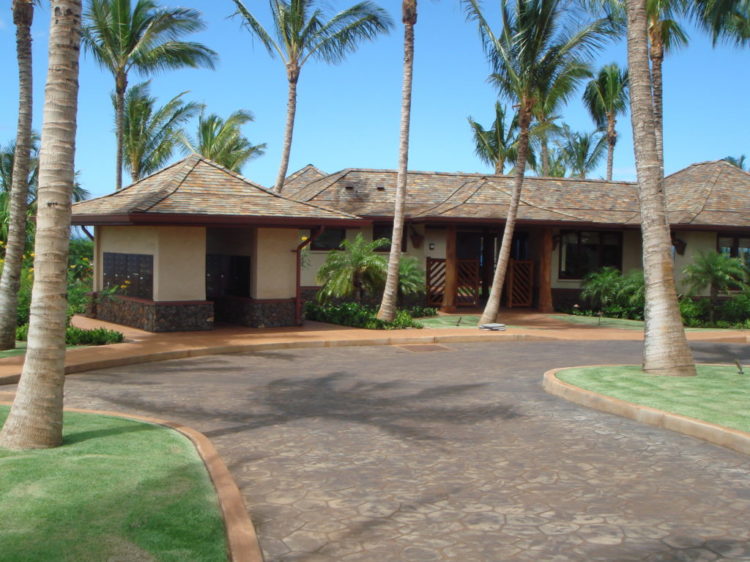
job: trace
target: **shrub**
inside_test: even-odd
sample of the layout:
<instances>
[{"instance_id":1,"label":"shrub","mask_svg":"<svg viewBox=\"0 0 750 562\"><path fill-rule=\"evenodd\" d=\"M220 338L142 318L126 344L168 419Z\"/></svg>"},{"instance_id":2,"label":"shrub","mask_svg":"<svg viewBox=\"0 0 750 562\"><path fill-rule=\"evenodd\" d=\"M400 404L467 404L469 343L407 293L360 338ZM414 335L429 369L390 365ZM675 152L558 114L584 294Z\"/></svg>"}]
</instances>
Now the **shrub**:
<instances>
[{"instance_id":1,"label":"shrub","mask_svg":"<svg viewBox=\"0 0 750 562\"><path fill-rule=\"evenodd\" d=\"M80 346L87 345L104 345L122 342L124 338L123 334L119 332L102 328L92 329L90 330L78 328L74 326L67 326L66 331L66 345L76 345ZM16 328L16 339L19 341L27 341L29 325L25 324Z\"/></svg>"},{"instance_id":2,"label":"shrub","mask_svg":"<svg viewBox=\"0 0 750 562\"><path fill-rule=\"evenodd\" d=\"M645 286L642 271L633 271L623 276L616 268L606 267L599 271L591 274L584 279L583 290L581 295L593 309L600 311L603 315L608 317L643 320L645 301ZM593 315L594 311L586 310L578 314Z\"/></svg>"},{"instance_id":3,"label":"shrub","mask_svg":"<svg viewBox=\"0 0 750 562\"><path fill-rule=\"evenodd\" d=\"M338 304L321 304L314 302L308 302L305 306L305 315L307 319L347 326L382 330L408 328L422 328L421 324L413 319L409 311L402 309L398 310L393 322L385 322L376 318L376 308L353 302Z\"/></svg>"},{"instance_id":4,"label":"shrub","mask_svg":"<svg viewBox=\"0 0 750 562\"><path fill-rule=\"evenodd\" d=\"M750 320L750 292L747 292L734 296L720 305L718 312L718 316L721 320L736 324L743 324Z\"/></svg>"},{"instance_id":5,"label":"shrub","mask_svg":"<svg viewBox=\"0 0 750 562\"><path fill-rule=\"evenodd\" d=\"M679 304L683 322L687 327L699 327L706 324L709 316L710 302L706 299L694 299L687 297L681 299Z\"/></svg>"},{"instance_id":6,"label":"shrub","mask_svg":"<svg viewBox=\"0 0 750 562\"><path fill-rule=\"evenodd\" d=\"M433 307L419 306L414 306L410 307L405 308L413 318L432 317L437 316L438 312L438 309Z\"/></svg>"}]
</instances>

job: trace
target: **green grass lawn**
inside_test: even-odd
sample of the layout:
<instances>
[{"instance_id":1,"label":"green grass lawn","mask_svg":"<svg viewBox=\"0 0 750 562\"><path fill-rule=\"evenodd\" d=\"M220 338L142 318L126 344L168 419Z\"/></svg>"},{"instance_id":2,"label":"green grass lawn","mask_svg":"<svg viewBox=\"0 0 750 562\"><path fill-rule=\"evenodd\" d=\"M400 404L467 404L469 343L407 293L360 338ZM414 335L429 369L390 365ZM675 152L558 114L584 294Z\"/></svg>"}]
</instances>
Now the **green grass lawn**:
<instances>
[{"instance_id":1,"label":"green grass lawn","mask_svg":"<svg viewBox=\"0 0 750 562\"><path fill-rule=\"evenodd\" d=\"M426 328L454 328L458 327L465 328L477 328L477 324L480 318L480 315L452 315L448 316L444 315L440 316L426 317L416 319Z\"/></svg>"},{"instance_id":2,"label":"green grass lawn","mask_svg":"<svg viewBox=\"0 0 750 562\"><path fill-rule=\"evenodd\" d=\"M739 375L736 366L698 365L698 377L680 377L658 376L643 373L639 366L595 367L567 369L556 374L560 380L588 390L627 401L698 419L750 433L750 367L744 367L745 375Z\"/></svg>"},{"instance_id":3,"label":"green grass lawn","mask_svg":"<svg viewBox=\"0 0 750 562\"><path fill-rule=\"evenodd\" d=\"M604 328L617 328L626 329L643 330L644 326L644 322L639 320L622 319L605 317L590 316L568 315L561 314L552 316L553 318L575 324L591 326L600 326ZM685 331L712 331L721 330L721 328L699 328L687 327Z\"/></svg>"},{"instance_id":4,"label":"green grass lawn","mask_svg":"<svg viewBox=\"0 0 750 562\"><path fill-rule=\"evenodd\" d=\"M112 417L74 413L65 413L64 446L55 449L17 452L0 449L0 559L32 561L136 560L183 561L218 561L227 559L224 527L215 493L204 465L189 440L175 431L160 426ZM0 406L0 425L4 422L9 408Z\"/></svg>"},{"instance_id":5,"label":"green grass lawn","mask_svg":"<svg viewBox=\"0 0 750 562\"><path fill-rule=\"evenodd\" d=\"M26 342L16 341L16 348L11 350L4 350L0 351L0 359L11 357L19 355L24 354L26 350Z\"/></svg>"}]
</instances>

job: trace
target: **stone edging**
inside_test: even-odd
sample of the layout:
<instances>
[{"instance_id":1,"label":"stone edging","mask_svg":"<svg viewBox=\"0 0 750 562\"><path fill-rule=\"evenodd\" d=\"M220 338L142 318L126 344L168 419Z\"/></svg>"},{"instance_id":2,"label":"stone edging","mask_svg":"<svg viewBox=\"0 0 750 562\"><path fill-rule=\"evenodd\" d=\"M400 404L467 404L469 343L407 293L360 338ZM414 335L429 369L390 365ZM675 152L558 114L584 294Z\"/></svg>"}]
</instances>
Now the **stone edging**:
<instances>
[{"instance_id":1,"label":"stone edging","mask_svg":"<svg viewBox=\"0 0 750 562\"><path fill-rule=\"evenodd\" d=\"M609 367L617 365L592 365L588 366L557 368L544 373L543 387L546 392L584 406L604 412L621 416L646 424L677 432L728 448L741 453L750 455L750 433L733 429L696 419L629 402L590 391L562 381L557 376L558 372L572 368Z\"/></svg>"},{"instance_id":2,"label":"stone edging","mask_svg":"<svg viewBox=\"0 0 750 562\"><path fill-rule=\"evenodd\" d=\"M211 442L205 435L187 426L174 422L131 414L124 414L119 412L66 408L65 412L72 412L103 415L139 421L164 426L177 431L191 441L202 460L208 472L215 489L225 525L229 561L234 562L263 562L263 557L254 528L241 493L229 471ZM0 404L11 406L10 402L0 401Z\"/></svg>"}]
</instances>

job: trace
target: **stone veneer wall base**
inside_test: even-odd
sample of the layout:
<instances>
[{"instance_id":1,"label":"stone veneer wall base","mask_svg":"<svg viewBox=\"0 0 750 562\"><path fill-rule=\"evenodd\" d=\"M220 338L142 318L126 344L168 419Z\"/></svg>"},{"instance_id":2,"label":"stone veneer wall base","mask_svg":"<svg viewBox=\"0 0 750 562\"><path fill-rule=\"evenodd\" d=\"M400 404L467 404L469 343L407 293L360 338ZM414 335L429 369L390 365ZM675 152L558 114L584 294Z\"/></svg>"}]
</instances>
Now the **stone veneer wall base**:
<instances>
[{"instance_id":1,"label":"stone veneer wall base","mask_svg":"<svg viewBox=\"0 0 750 562\"><path fill-rule=\"evenodd\" d=\"M212 330L214 322L214 303L197 301L181 302L158 302L117 296L109 298L98 300L95 305L96 317L101 320L133 327L143 330L153 332L198 331Z\"/></svg>"}]
</instances>

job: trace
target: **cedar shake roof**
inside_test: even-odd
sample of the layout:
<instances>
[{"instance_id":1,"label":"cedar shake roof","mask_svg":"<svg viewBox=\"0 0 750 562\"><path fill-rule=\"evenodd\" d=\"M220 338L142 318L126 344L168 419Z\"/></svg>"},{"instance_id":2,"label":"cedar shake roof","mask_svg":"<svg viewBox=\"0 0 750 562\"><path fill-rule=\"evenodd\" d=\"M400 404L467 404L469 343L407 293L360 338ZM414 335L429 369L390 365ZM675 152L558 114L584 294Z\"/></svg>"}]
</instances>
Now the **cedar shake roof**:
<instances>
[{"instance_id":1,"label":"cedar shake roof","mask_svg":"<svg viewBox=\"0 0 750 562\"><path fill-rule=\"evenodd\" d=\"M576 223L638 226L640 222L637 184L629 182L612 182L571 178L525 177L518 220L560 223ZM724 161L698 163L665 178L670 224L687 226L750 227L750 174ZM414 220L463 220L494 221L505 219L514 177L458 173L408 172L406 213ZM295 199L316 203L364 217L392 217L395 192L396 172L387 170L347 169L312 182L296 192Z\"/></svg>"},{"instance_id":2,"label":"cedar shake roof","mask_svg":"<svg viewBox=\"0 0 750 562\"><path fill-rule=\"evenodd\" d=\"M73 224L121 224L158 222L205 223L228 221L250 223L256 222L285 224L314 225L340 222L362 221L359 218L339 211L327 209L316 204L297 201L272 192L213 162L198 155L194 154L118 192L73 205Z\"/></svg>"}]
</instances>

